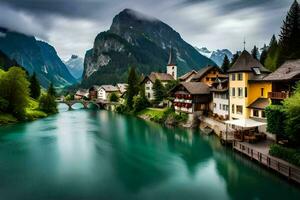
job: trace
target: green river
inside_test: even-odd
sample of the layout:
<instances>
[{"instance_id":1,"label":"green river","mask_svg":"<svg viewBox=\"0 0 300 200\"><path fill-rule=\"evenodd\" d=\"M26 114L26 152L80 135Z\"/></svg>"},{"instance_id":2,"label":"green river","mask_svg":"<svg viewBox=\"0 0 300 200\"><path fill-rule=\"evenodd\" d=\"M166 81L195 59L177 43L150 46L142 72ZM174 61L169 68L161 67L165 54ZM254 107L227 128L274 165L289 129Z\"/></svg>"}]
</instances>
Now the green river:
<instances>
[{"instance_id":1,"label":"green river","mask_svg":"<svg viewBox=\"0 0 300 200\"><path fill-rule=\"evenodd\" d=\"M110 200L119 199L163 200L224 199L235 199L239 200L256 199L285 199L289 200L300 199L300 188L234 152L229 148L224 148L214 136L203 136L197 131L166 128L154 123L144 121L131 116L121 115L106 111L102 111L78 109L68 112L66 106L60 105L60 114L32 122L0 127L0 200L11 200L18 199L22 200L65 199L75 200L96 199Z\"/></svg>"}]
</instances>

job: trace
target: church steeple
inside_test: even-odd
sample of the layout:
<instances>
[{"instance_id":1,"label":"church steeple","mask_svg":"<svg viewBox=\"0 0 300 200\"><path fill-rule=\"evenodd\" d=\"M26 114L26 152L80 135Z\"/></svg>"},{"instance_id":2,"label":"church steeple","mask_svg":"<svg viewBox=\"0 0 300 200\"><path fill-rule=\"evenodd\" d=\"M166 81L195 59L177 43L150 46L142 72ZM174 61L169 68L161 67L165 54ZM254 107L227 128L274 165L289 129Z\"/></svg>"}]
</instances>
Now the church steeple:
<instances>
[{"instance_id":1,"label":"church steeple","mask_svg":"<svg viewBox=\"0 0 300 200\"><path fill-rule=\"evenodd\" d=\"M174 65L175 67L176 63L176 56L173 55L173 49L174 48L170 47L169 56L168 65L172 65L173 66Z\"/></svg>"},{"instance_id":2,"label":"church steeple","mask_svg":"<svg viewBox=\"0 0 300 200\"><path fill-rule=\"evenodd\" d=\"M175 80L177 79L177 71L176 60L176 56L174 56L172 46L170 49L169 58L167 66L167 74L168 74L172 75Z\"/></svg>"}]
</instances>

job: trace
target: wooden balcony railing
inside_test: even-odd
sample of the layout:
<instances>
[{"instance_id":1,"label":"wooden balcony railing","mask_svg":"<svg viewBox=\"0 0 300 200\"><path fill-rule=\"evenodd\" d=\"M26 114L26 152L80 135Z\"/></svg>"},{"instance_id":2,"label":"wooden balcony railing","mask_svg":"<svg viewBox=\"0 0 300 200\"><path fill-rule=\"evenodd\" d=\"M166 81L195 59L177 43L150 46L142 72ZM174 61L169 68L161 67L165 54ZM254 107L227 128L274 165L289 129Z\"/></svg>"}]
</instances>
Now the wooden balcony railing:
<instances>
[{"instance_id":1,"label":"wooden balcony railing","mask_svg":"<svg viewBox=\"0 0 300 200\"><path fill-rule=\"evenodd\" d=\"M276 99L281 100L285 99L289 97L289 94L286 92L269 92L268 94L268 98L272 99Z\"/></svg>"}]
</instances>

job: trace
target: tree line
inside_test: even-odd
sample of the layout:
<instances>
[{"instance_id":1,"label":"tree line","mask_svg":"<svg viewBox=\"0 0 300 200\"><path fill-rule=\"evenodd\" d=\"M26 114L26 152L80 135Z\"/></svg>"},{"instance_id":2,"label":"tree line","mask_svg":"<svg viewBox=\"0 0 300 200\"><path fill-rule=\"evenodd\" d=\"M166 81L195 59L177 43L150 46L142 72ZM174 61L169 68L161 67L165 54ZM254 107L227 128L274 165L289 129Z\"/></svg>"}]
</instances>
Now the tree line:
<instances>
[{"instance_id":1,"label":"tree line","mask_svg":"<svg viewBox=\"0 0 300 200\"><path fill-rule=\"evenodd\" d=\"M11 67L5 71L0 69L0 113L11 114L19 120L27 120L26 112L26 108L29 108L30 100L37 101L39 105L38 110L45 112L47 114L52 114L57 112L55 97L56 93L52 83L48 88L47 92L41 92L41 87L35 73L30 76L27 71L20 67Z\"/></svg>"}]
</instances>

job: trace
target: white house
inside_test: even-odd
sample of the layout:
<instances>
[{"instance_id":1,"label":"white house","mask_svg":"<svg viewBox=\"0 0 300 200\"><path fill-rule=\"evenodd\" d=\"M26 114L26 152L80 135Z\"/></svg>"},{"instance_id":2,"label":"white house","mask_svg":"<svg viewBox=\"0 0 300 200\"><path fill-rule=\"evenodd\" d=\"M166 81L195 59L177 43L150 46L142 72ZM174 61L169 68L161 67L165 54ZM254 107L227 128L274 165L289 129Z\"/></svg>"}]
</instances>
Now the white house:
<instances>
[{"instance_id":1,"label":"white house","mask_svg":"<svg viewBox=\"0 0 300 200\"><path fill-rule=\"evenodd\" d=\"M124 83L119 83L118 82L117 87L120 91L122 95L123 94L127 91L128 84Z\"/></svg>"},{"instance_id":2,"label":"white house","mask_svg":"<svg viewBox=\"0 0 300 200\"><path fill-rule=\"evenodd\" d=\"M212 104L211 109L213 113L215 116L225 120L229 118L229 102L228 83L228 79L224 79L222 80L217 78L215 82L212 85L211 90L213 99L212 100Z\"/></svg>"},{"instance_id":3,"label":"white house","mask_svg":"<svg viewBox=\"0 0 300 200\"><path fill-rule=\"evenodd\" d=\"M153 72L148 76L146 76L142 82L142 84L145 84L145 93L148 100L154 100L154 95L153 86L155 82L157 79L161 81L164 86L170 81L174 80L173 76L169 75L171 74L161 73Z\"/></svg>"},{"instance_id":4,"label":"white house","mask_svg":"<svg viewBox=\"0 0 300 200\"><path fill-rule=\"evenodd\" d=\"M121 93L118 87L116 87L112 85L102 85L98 91L98 99L106 101L107 100L109 100L109 96L113 93L115 93L120 96L121 94Z\"/></svg>"},{"instance_id":5,"label":"white house","mask_svg":"<svg viewBox=\"0 0 300 200\"><path fill-rule=\"evenodd\" d=\"M145 86L145 93L148 100L154 100L154 96L153 85L157 79L161 81L164 86L170 81L178 79L177 78L177 67L175 63L176 63L176 57L173 57L172 49L170 49L170 51L169 60L166 69L167 67L167 73L163 73L153 72L149 75L144 78L142 82Z\"/></svg>"}]
</instances>

